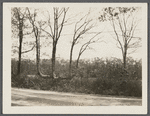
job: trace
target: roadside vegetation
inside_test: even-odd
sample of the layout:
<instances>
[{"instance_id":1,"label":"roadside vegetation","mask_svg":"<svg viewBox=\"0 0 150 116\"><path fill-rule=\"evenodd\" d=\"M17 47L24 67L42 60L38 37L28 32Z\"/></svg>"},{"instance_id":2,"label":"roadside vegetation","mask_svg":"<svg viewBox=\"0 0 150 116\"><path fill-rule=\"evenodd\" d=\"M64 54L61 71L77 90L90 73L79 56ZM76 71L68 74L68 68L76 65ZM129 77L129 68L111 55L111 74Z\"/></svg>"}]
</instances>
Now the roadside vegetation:
<instances>
[{"instance_id":1,"label":"roadside vegetation","mask_svg":"<svg viewBox=\"0 0 150 116\"><path fill-rule=\"evenodd\" d=\"M126 70L123 70L123 65L120 59L115 58L103 60L105 59L103 59L96 58L91 60L82 60L80 61L78 69L76 69L75 65L76 65L74 61L73 64L73 69L72 74L73 78L65 78L69 75L68 71L69 61L62 59L56 61L56 76L59 77L55 79L51 78L43 78L38 75L36 75L36 64L34 61L28 60L23 60L21 64L21 74L17 76L17 61L14 59L12 59L12 78L11 76L12 82L12 87L24 88L42 90L47 90L65 92L74 92L91 94L112 95L127 96L142 97L142 69L141 60L137 61L134 60L130 58L127 59L127 65ZM51 62L50 60L43 59L41 62L40 69L42 73L49 75L51 70L50 69Z\"/></svg>"}]
</instances>

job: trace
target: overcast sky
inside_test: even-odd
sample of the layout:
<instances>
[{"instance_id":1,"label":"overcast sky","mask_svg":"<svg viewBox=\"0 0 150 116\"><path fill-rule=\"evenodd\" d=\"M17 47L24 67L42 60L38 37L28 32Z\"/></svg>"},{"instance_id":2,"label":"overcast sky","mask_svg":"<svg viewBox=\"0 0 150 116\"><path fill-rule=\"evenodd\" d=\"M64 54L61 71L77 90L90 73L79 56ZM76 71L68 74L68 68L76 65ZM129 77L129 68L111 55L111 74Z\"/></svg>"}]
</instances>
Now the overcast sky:
<instances>
[{"instance_id":1,"label":"overcast sky","mask_svg":"<svg viewBox=\"0 0 150 116\"><path fill-rule=\"evenodd\" d=\"M73 17L69 22L72 24L64 26L61 36L58 42L57 48L56 57L60 57L65 59L69 59L70 55L71 42L73 37L73 34L75 23L76 22L82 17L86 14L88 13L89 9L91 10L91 14L90 14L89 18L93 19L93 22L96 22L96 26L90 31L95 33L102 32L101 34L96 37L101 39L99 41L101 42L95 43L90 45L91 48L93 48L92 50L88 50L83 53L81 57L81 59L90 59L95 57L104 58L116 57L117 58L122 58L122 55L121 50L116 47L116 42L113 38L112 36L116 37L115 36L115 32L114 34L113 29L109 21L105 22L100 22L98 19L99 14L100 16L100 12L103 7L92 7L92 8L82 6L84 7L69 7L69 9L67 13L66 19ZM52 44L45 44L52 41L50 38L46 39L45 38L41 38L41 43L43 43L41 46L41 58L45 58L47 59L51 58L52 50ZM73 60L77 59L77 55L78 57L80 47L88 40L95 35L93 34L86 34L81 41L81 42L74 47L73 56ZM142 48L138 48L136 52L133 53L128 55L129 56L134 58L135 59L141 59L142 57ZM45 16L48 10L50 13L50 15L53 15L52 7L46 8L45 9L44 7L39 9L43 9L43 15L39 13L39 17L44 20L46 20ZM26 58L35 59L36 55L35 49L29 53L23 54L22 58ZM134 36L138 37L142 37L142 32L141 28L142 22L140 22L135 31L135 32ZM33 41L35 40L34 36L33 38L29 37L26 37L23 41L24 41L24 43L29 41ZM18 43L17 39L13 37L12 41L12 45L17 45ZM23 46L23 50L27 50L31 48L32 48L32 46L28 46L24 44ZM18 56L18 54L17 53L13 54L12 52L12 58L17 58ZM142 18L141 12L139 12L137 16L139 19Z\"/></svg>"}]
</instances>

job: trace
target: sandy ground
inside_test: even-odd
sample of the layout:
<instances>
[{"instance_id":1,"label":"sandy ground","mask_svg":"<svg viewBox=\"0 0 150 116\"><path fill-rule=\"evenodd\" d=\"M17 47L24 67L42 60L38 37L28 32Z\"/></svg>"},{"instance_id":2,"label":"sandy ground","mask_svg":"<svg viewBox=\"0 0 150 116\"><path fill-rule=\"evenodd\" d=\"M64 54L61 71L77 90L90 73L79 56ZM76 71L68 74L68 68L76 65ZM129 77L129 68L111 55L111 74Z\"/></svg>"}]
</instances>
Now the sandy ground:
<instances>
[{"instance_id":1,"label":"sandy ground","mask_svg":"<svg viewBox=\"0 0 150 116\"><path fill-rule=\"evenodd\" d=\"M12 88L11 91L11 97L12 101L11 102L12 106L141 106L142 104L142 99L136 98L123 98L119 97L103 96L98 95L80 94L69 93L59 92L46 91L38 90L24 89Z\"/></svg>"}]
</instances>

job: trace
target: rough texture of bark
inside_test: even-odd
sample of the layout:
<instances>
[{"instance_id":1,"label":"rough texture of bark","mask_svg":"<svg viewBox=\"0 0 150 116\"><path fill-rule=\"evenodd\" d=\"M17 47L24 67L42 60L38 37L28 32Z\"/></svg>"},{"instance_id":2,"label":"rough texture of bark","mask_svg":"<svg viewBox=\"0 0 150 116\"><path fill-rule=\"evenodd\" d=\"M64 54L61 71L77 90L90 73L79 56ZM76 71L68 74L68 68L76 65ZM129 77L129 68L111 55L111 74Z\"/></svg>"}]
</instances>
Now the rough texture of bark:
<instances>
[{"instance_id":1,"label":"rough texture of bark","mask_svg":"<svg viewBox=\"0 0 150 116\"><path fill-rule=\"evenodd\" d=\"M123 64L125 70L126 67L126 55L124 55L123 58Z\"/></svg>"},{"instance_id":2,"label":"rough texture of bark","mask_svg":"<svg viewBox=\"0 0 150 116\"><path fill-rule=\"evenodd\" d=\"M38 39L36 37L36 56L37 68L37 74L40 75L39 62L40 62L39 53L39 48Z\"/></svg>"},{"instance_id":3,"label":"rough texture of bark","mask_svg":"<svg viewBox=\"0 0 150 116\"><path fill-rule=\"evenodd\" d=\"M51 77L54 78L56 77L54 77L55 73L55 61L56 55L55 57L56 53L56 44L53 45L52 54L52 70Z\"/></svg>"},{"instance_id":4,"label":"rough texture of bark","mask_svg":"<svg viewBox=\"0 0 150 116\"><path fill-rule=\"evenodd\" d=\"M21 54L22 48L23 34L23 19L21 19L19 13L18 13L19 27L19 55L18 68L18 76L21 72Z\"/></svg>"},{"instance_id":5,"label":"rough texture of bark","mask_svg":"<svg viewBox=\"0 0 150 116\"><path fill-rule=\"evenodd\" d=\"M124 45L124 49L123 58L123 64L125 70L126 68L126 63L127 51L127 47L128 46Z\"/></svg>"},{"instance_id":6,"label":"rough texture of bark","mask_svg":"<svg viewBox=\"0 0 150 116\"><path fill-rule=\"evenodd\" d=\"M81 54L79 54L76 62L76 68L78 68L79 61Z\"/></svg>"},{"instance_id":7,"label":"rough texture of bark","mask_svg":"<svg viewBox=\"0 0 150 116\"><path fill-rule=\"evenodd\" d=\"M70 57L69 70L69 76L71 79L72 75L72 56L74 44L72 44L70 52Z\"/></svg>"},{"instance_id":8,"label":"rough texture of bark","mask_svg":"<svg viewBox=\"0 0 150 116\"><path fill-rule=\"evenodd\" d=\"M18 68L18 76L21 72L21 57L22 45L22 37L19 37L19 55Z\"/></svg>"}]
</instances>

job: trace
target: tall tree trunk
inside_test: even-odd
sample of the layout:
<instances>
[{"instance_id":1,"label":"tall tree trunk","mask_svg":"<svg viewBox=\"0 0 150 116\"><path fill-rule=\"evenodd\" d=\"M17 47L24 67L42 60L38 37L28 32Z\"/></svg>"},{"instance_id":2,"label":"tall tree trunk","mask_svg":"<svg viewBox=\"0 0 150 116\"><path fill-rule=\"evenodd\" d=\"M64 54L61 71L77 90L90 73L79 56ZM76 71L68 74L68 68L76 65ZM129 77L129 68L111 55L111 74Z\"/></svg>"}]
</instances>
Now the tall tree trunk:
<instances>
[{"instance_id":1,"label":"tall tree trunk","mask_svg":"<svg viewBox=\"0 0 150 116\"><path fill-rule=\"evenodd\" d=\"M40 38L38 38L38 73L41 77L42 75L42 74L40 70Z\"/></svg>"},{"instance_id":2,"label":"tall tree trunk","mask_svg":"<svg viewBox=\"0 0 150 116\"><path fill-rule=\"evenodd\" d=\"M53 43L52 56L52 70L51 77L54 78L56 77L54 77L55 73L55 61L56 49L57 41L58 37L57 39L58 35L58 16L57 18L58 14L58 9L55 9L54 7L54 30Z\"/></svg>"},{"instance_id":3,"label":"tall tree trunk","mask_svg":"<svg viewBox=\"0 0 150 116\"><path fill-rule=\"evenodd\" d=\"M123 75L121 75L125 78L128 78L128 72L126 68L127 64L126 62L127 54L127 49L125 49L123 57L123 69L124 67L123 71Z\"/></svg>"},{"instance_id":4,"label":"tall tree trunk","mask_svg":"<svg viewBox=\"0 0 150 116\"><path fill-rule=\"evenodd\" d=\"M41 70L40 69L40 37L37 36L36 39L36 55L37 69L37 75L38 75L44 78L50 78L50 75L46 75L42 74Z\"/></svg>"},{"instance_id":5,"label":"tall tree trunk","mask_svg":"<svg viewBox=\"0 0 150 116\"><path fill-rule=\"evenodd\" d=\"M124 54L123 59L123 66L125 70L126 67L126 56Z\"/></svg>"},{"instance_id":6,"label":"tall tree trunk","mask_svg":"<svg viewBox=\"0 0 150 116\"><path fill-rule=\"evenodd\" d=\"M56 49L56 43L54 41L52 52L52 70L51 77L54 78L55 72L55 61Z\"/></svg>"},{"instance_id":7,"label":"tall tree trunk","mask_svg":"<svg viewBox=\"0 0 150 116\"><path fill-rule=\"evenodd\" d=\"M20 38L19 41L20 41L19 44L19 55L18 68L18 76L21 72L21 57L22 45L22 38Z\"/></svg>"},{"instance_id":8,"label":"tall tree trunk","mask_svg":"<svg viewBox=\"0 0 150 116\"><path fill-rule=\"evenodd\" d=\"M42 74L42 72L40 70L40 38L38 34L35 34L36 40L36 57L37 71L37 75L39 75L41 77L45 78L49 78L50 76L51 75L46 75ZM38 30L37 31L38 33Z\"/></svg>"},{"instance_id":9,"label":"tall tree trunk","mask_svg":"<svg viewBox=\"0 0 150 116\"><path fill-rule=\"evenodd\" d=\"M70 57L69 70L69 75L71 79L72 77L72 56L74 44L72 44L70 52Z\"/></svg>"},{"instance_id":10,"label":"tall tree trunk","mask_svg":"<svg viewBox=\"0 0 150 116\"><path fill-rule=\"evenodd\" d=\"M125 70L126 68L126 63L127 51L127 44L125 44L124 47L123 60L123 64Z\"/></svg>"},{"instance_id":11,"label":"tall tree trunk","mask_svg":"<svg viewBox=\"0 0 150 116\"><path fill-rule=\"evenodd\" d=\"M79 54L79 55L76 62L76 68L78 68L79 61L81 54Z\"/></svg>"},{"instance_id":12,"label":"tall tree trunk","mask_svg":"<svg viewBox=\"0 0 150 116\"><path fill-rule=\"evenodd\" d=\"M40 55L39 50L39 44L37 36L36 38L36 57L37 69L37 75L40 75L40 71L39 67L41 67L39 65L40 61L40 57L39 59Z\"/></svg>"},{"instance_id":13,"label":"tall tree trunk","mask_svg":"<svg viewBox=\"0 0 150 116\"><path fill-rule=\"evenodd\" d=\"M18 76L21 72L21 59L22 45L23 35L23 31L22 27L23 25L21 21L19 24L19 55L18 68Z\"/></svg>"}]
</instances>

